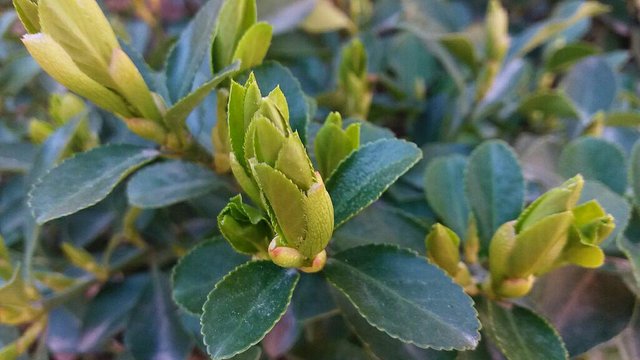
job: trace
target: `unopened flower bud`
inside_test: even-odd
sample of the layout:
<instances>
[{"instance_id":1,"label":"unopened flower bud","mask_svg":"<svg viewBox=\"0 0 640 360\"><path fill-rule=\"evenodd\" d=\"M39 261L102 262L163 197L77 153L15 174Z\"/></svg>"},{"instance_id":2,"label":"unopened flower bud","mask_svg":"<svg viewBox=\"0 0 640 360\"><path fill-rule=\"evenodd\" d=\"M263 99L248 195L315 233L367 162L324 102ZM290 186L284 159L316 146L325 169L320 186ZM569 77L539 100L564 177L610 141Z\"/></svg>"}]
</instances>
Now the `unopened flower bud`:
<instances>
[{"instance_id":1,"label":"unopened flower bud","mask_svg":"<svg viewBox=\"0 0 640 360\"><path fill-rule=\"evenodd\" d=\"M342 160L359 147L360 143L360 123L354 123L350 125L345 129L342 129L342 119L339 113L333 112L327 116L324 124L319 130L314 142L316 159L318 164L320 174L327 180Z\"/></svg>"}]
</instances>

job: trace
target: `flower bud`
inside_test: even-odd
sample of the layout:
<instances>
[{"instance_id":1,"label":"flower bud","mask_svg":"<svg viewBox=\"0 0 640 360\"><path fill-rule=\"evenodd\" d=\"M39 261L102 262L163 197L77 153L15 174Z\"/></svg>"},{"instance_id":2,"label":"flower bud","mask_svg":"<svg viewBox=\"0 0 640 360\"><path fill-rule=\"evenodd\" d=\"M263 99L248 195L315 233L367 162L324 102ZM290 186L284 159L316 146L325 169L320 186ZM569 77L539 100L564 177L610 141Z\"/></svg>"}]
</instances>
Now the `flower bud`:
<instances>
[{"instance_id":1,"label":"flower bud","mask_svg":"<svg viewBox=\"0 0 640 360\"><path fill-rule=\"evenodd\" d=\"M354 123L350 125L345 129L342 129L342 119L339 113L333 112L327 116L324 124L318 132L314 142L316 159L318 164L320 174L327 180L342 160L359 147L360 143L360 123Z\"/></svg>"},{"instance_id":2,"label":"flower bud","mask_svg":"<svg viewBox=\"0 0 640 360\"><path fill-rule=\"evenodd\" d=\"M338 79L340 92L342 91L345 98L344 110L345 116L356 116L363 119L367 116L371 102L372 94L367 77L367 54L364 46L359 39L355 39L343 47Z\"/></svg>"},{"instance_id":3,"label":"flower bud","mask_svg":"<svg viewBox=\"0 0 640 360\"><path fill-rule=\"evenodd\" d=\"M266 211L276 235L274 246L269 252L275 263L287 267L312 267L316 257L327 245L333 232L333 208L331 200L320 175L314 169L298 134L291 129L287 101L281 90L277 86L267 97L262 98L255 77L251 75L244 87L233 82L229 98L228 123L231 152L230 156L232 172L245 192Z\"/></svg>"},{"instance_id":4,"label":"flower bud","mask_svg":"<svg viewBox=\"0 0 640 360\"><path fill-rule=\"evenodd\" d=\"M438 223L436 223L432 228L426 238L427 256L429 260L448 273L451 277L455 277L459 269L458 265L460 261L460 255L459 250L460 240L456 233L448 228Z\"/></svg>"},{"instance_id":5,"label":"flower bud","mask_svg":"<svg viewBox=\"0 0 640 360\"><path fill-rule=\"evenodd\" d=\"M506 11L502 6L499 0L491 0L488 5L486 19L486 23L487 41L486 46L487 58L492 61L501 62L504 57L505 56L509 46L508 23L508 16Z\"/></svg>"}]
</instances>

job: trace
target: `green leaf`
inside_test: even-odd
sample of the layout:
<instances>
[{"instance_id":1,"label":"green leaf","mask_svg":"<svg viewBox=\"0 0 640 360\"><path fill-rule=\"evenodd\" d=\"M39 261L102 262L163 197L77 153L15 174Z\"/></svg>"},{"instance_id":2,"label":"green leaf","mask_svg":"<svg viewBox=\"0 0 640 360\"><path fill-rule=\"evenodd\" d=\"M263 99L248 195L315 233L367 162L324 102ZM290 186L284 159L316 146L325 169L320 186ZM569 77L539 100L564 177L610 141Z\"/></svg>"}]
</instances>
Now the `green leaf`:
<instances>
[{"instance_id":1,"label":"green leaf","mask_svg":"<svg viewBox=\"0 0 640 360\"><path fill-rule=\"evenodd\" d=\"M346 295L359 312L371 325L404 342L411 343L422 348L445 349L472 349L478 344L480 337L478 331L480 326L471 299L438 268L428 263L426 259L410 251L387 245L367 245L342 252L329 259L324 271L329 281Z\"/></svg>"},{"instance_id":2,"label":"green leaf","mask_svg":"<svg viewBox=\"0 0 640 360\"><path fill-rule=\"evenodd\" d=\"M383 192L414 165L422 156L420 149L412 143L395 139L383 139L365 145L351 154L340 163L330 178L325 183L332 200L334 208L334 220L336 228L354 216L381 196Z\"/></svg>"},{"instance_id":3,"label":"green leaf","mask_svg":"<svg viewBox=\"0 0 640 360\"><path fill-rule=\"evenodd\" d=\"M499 304L485 298L479 308L484 331L499 348L507 359L520 360L533 360L542 359L555 360L568 359L568 353L561 338L555 329L544 319L531 310L515 304L507 305Z\"/></svg>"},{"instance_id":4,"label":"green leaf","mask_svg":"<svg viewBox=\"0 0 640 360\"><path fill-rule=\"evenodd\" d=\"M0 172L8 171L9 172L27 172L31 167L36 154L36 149L31 143L0 143Z\"/></svg>"},{"instance_id":5,"label":"green leaf","mask_svg":"<svg viewBox=\"0 0 640 360\"><path fill-rule=\"evenodd\" d=\"M566 94L581 110L585 115L590 116L599 111L606 111L610 109L616 97L618 89L618 81L614 70L603 58L597 57L590 57L575 65L563 80L559 87L564 90Z\"/></svg>"},{"instance_id":6,"label":"green leaf","mask_svg":"<svg viewBox=\"0 0 640 360\"><path fill-rule=\"evenodd\" d=\"M483 252L488 250L489 242L498 227L508 221L516 219L521 212L524 200L524 182L522 173L515 154L505 142L498 140L492 140L484 143L475 149L470 156L465 177L466 191L470 206L476 219Z\"/></svg>"},{"instance_id":7,"label":"green leaf","mask_svg":"<svg viewBox=\"0 0 640 360\"><path fill-rule=\"evenodd\" d=\"M640 126L640 114L636 112L610 112L605 115L605 126L625 127L629 127L634 128Z\"/></svg>"},{"instance_id":8,"label":"green leaf","mask_svg":"<svg viewBox=\"0 0 640 360\"><path fill-rule=\"evenodd\" d=\"M591 44L579 42L565 45L554 51L546 60L545 65L546 70L552 72L561 72L566 70L579 61L586 57L597 54L600 51Z\"/></svg>"},{"instance_id":9,"label":"green leaf","mask_svg":"<svg viewBox=\"0 0 640 360\"><path fill-rule=\"evenodd\" d=\"M159 151L130 145L108 145L91 150L66 160L48 173L36 184L29 194L30 198L29 204L32 209L37 222L42 224L50 220L71 214L95 204L107 196L119 182L136 169L159 156Z\"/></svg>"},{"instance_id":10,"label":"green leaf","mask_svg":"<svg viewBox=\"0 0 640 360\"><path fill-rule=\"evenodd\" d=\"M437 158L430 162L426 170L424 179L426 197L430 205L446 225L452 229L458 236L464 239L466 236L469 217L469 207L464 192L464 171L467 164L466 158L460 155L454 155L450 156L442 157Z\"/></svg>"},{"instance_id":11,"label":"green leaf","mask_svg":"<svg viewBox=\"0 0 640 360\"><path fill-rule=\"evenodd\" d=\"M338 229L333 236L332 248L337 251L342 251L353 247L370 244L392 244L413 250L420 253L425 251L424 242L428 230L427 226L418 219L395 207L388 205L381 201L376 201Z\"/></svg>"},{"instance_id":12,"label":"green leaf","mask_svg":"<svg viewBox=\"0 0 640 360\"><path fill-rule=\"evenodd\" d=\"M38 4L30 0L13 0L13 4L16 11L20 20L24 26L28 33L36 33L40 31L40 21L38 15Z\"/></svg>"},{"instance_id":13,"label":"green leaf","mask_svg":"<svg viewBox=\"0 0 640 360\"><path fill-rule=\"evenodd\" d=\"M169 359L185 359L191 351L193 344L189 335L183 326L178 315L177 308L171 300L169 280L163 275L154 270L152 272L151 282L142 295L136 307L125 331L124 340L126 347L136 360L152 360L164 358Z\"/></svg>"},{"instance_id":14,"label":"green leaf","mask_svg":"<svg viewBox=\"0 0 640 360\"><path fill-rule=\"evenodd\" d=\"M303 143L307 143L307 125L310 120L309 110L309 106L300 83L286 67L276 62L271 61L267 61L252 69L251 69L260 87L263 97L265 97L277 86L279 86L286 98L289 109L289 121L293 130L297 131ZM246 82L249 73L244 73L235 80L242 83Z\"/></svg>"},{"instance_id":15,"label":"green leaf","mask_svg":"<svg viewBox=\"0 0 640 360\"><path fill-rule=\"evenodd\" d=\"M181 34L175 46L169 55L166 69L167 85L171 98L166 100L173 103L186 96L191 89L195 76L210 48L216 25L218 14L223 2L222 0L209 0L199 11L187 27Z\"/></svg>"},{"instance_id":16,"label":"green leaf","mask_svg":"<svg viewBox=\"0 0 640 360\"><path fill-rule=\"evenodd\" d=\"M450 352L419 348L414 345L405 343L388 335L370 324L361 316L356 308L351 303L346 296L338 291L333 291L335 297L341 313L344 317L368 350L374 354L378 360L394 360L398 359L409 360L451 360L456 359L456 353L452 351Z\"/></svg>"},{"instance_id":17,"label":"green leaf","mask_svg":"<svg viewBox=\"0 0 640 360\"><path fill-rule=\"evenodd\" d=\"M580 137L570 143L565 147L560 155L558 166L560 173L565 177L571 177L579 173L583 175L586 180L596 180L603 183L619 194L624 194L627 187L627 167L624 152L616 145L600 138L590 137Z\"/></svg>"},{"instance_id":18,"label":"green leaf","mask_svg":"<svg viewBox=\"0 0 640 360\"><path fill-rule=\"evenodd\" d=\"M444 35L440 38L440 43L453 55L460 61L470 68L474 73L478 71L479 60L474 45L465 35L452 33Z\"/></svg>"},{"instance_id":19,"label":"green leaf","mask_svg":"<svg viewBox=\"0 0 640 360\"><path fill-rule=\"evenodd\" d=\"M272 37L272 26L266 23L258 23L250 27L242 37L238 43L232 58L241 61L241 66L240 70L245 70L260 64L266 55L270 45Z\"/></svg>"},{"instance_id":20,"label":"green leaf","mask_svg":"<svg viewBox=\"0 0 640 360\"><path fill-rule=\"evenodd\" d=\"M294 289L300 276L295 270L281 268L269 261L253 261L237 268L226 276L218 283L208 296L201 319L202 331L209 355L214 359L227 359L246 350L260 341L275 325L285 312L289 304Z\"/></svg>"},{"instance_id":21,"label":"green leaf","mask_svg":"<svg viewBox=\"0 0 640 360\"><path fill-rule=\"evenodd\" d=\"M571 357L575 357L602 343L606 342L619 334L629 324L637 298L627 287L619 275L611 272L598 270L591 270L578 267L566 267L554 271L539 279L528 299L535 310L547 319L559 332Z\"/></svg>"},{"instance_id":22,"label":"green leaf","mask_svg":"<svg viewBox=\"0 0 640 360\"><path fill-rule=\"evenodd\" d=\"M329 284L321 274L316 273L312 274L306 274L302 275L298 284L293 294L291 305L291 310L297 321L304 321L316 318L330 314L337 310L336 306L331 296Z\"/></svg>"},{"instance_id":23,"label":"green leaf","mask_svg":"<svg viewBox=\"0 0 640 360\"><path fill-rule=\"evenodd\" d=\"M166 111L165 118L165 122L173 129L182 129L185 125L186 120L189 115L219 84L238 71L240 65L236 62L223 69L219 72L210 80L203 84L195 90L182 98L179 98L173 106Z\"/></svg>"},{"instance_id":24,"label":"green leaf","mask_svg":"<svg viewBox=\"0 0 640 360\"><path fill-rule=\"evenodd\" d=\"M527 115L531 115L535 113L539 113L545 116L553 116L571 118L579 118L580 114L578 110L570 99L566 97L563 93L554 91L543 91L541 92L533 93L525 97L518 108L518 112Z\"/></svg>"},{"instance_id":25,"label":"green leaf","mask_svg":"<svg viewBox=\"0 0 640 360\"><path fill-rule=\"evenodd\" d=\"M248 257L237 253L230 248L223 239L217 237L204 241L196 246L192 250L179 260L173 271L172 277L173 287L173 297L177 304L187 311L194 314L201 314L203 306L207 298L208 293L214 288L216 283L237 266L249 260Z\"/></svg>"},{"instance_id":26,"label":"green leaf","mask_svg":"<svg viewBox=\"0 0 640 360\"><path fill-rule=\"evenodd\" d=\"M206 194L225 184L213 171L196 164L178 160L174 160L148 166L134 174L127 185L127 194L130 204L142 208L158 208L170 205Z\"/></svg>"},{"instance_id":27,"label":"green leaf","mask_svg":"<svg viewBox=\"0 0 640 360\"><path fill-rule=\"evenodd\" d=\"M629 180L631 184L633 192L633 202L638 206L640 206L640 141L637 141L634 145L631 151L630 161L629 176Z\"/></svg>"}]
</instances>

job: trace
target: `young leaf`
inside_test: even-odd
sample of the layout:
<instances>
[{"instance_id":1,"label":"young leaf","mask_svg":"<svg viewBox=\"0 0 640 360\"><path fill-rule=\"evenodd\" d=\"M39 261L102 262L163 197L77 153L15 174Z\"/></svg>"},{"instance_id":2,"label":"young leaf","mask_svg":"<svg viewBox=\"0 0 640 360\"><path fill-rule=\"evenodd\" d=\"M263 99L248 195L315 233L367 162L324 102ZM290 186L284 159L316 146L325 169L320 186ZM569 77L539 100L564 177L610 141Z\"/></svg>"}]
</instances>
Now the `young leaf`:
<instances>
[{"instance_id":1,"label":"young leaf","mask_svg":"<svg viewBox=\"0 0 640 360\"><path fill-rule=\"evenodd\" d=\"M192 250L179 260L172 273L173 297L177 304L187 311L194 314L201 314L203 306L207 299L208 293L214 288L216 283L236 267L249 260L249 257L237 253L230 248L223 239L216 237L205 241L196 246Z\"/></svg>"},{"instance_id":2,"label":"young leaf","mask_svg":"<svg viewBox=\"0 0 640 360\"><path fill-rule=\"evenodd\" d=\"M591 44L578 42L579 43L568 44L554 51L547 59L545 65L546 70L552 72L561 72L566 70L576 63L584 58L598 53L598 49Z\"/></svg>"},{"instance_id":3,"label":"young leaf","mask_svg":"<svg viewBox=\"0 0 640 360\"><path fill-rule=\"evenodd\" d=\"M385 190L414 165L422 156L421 151L412 143L396 139L383 139L363 146L343 160L326 182L326 186L333 202L335 227L337 227L361 211L380 197Z\"/></svg>"},{"instance_id":4,"label":"young leaf","mask_svg":"<svg viewBox=\"0 0 640 360\"><path fill-rule=\"evenodd\" d=\"M483 251L487 250L491 238L499 226L508 221L516 219L522 209L524 198L524 182L520 167L515 155L508 145L502 141L495 140L486 142L475 149L470 156L465 177L466 191L470 206L476 219Z\"/></svg>"},{"instance_id":5,"label":"young leaf","mask_svg":"<svg viewBox=\"0 0 640 360\"><path fill-rule=\"evenodd\" d=\"M425 173L425 181L424 179L426 197L430 205L446 225L456 232L459 237L464 238L467 232L467 228L469 219L469 207L464 192L464 172L467 162L465 157L458 155L449 156L438 158L429 163Z\"/></svg>"},{"instance_id":6,"label":"young leaf","mask_svg":"<svg viewBox=\"0 0 640 360\"><path fill-rule=\"evenodd\" d=\"M615 220L615 230L600 244L602 248L609 250L615 249L615 240L623 233L626 228L631 216L631 206L625 198L611 190L611 189L598 181L586 180L579 202L580 205L591 200L597 200L600 205L604 208L605 212L612 215Z\"/></svg>"},{"instance_id":7,"label":"young leaf","mask_svg":"<svg viewBox=\"0 0 640 360\"><path fill-rule=\"evenodd\" d=\"M367 245L339 253L327 261L325 273L329 281L346 295L362 316L372 325L393 337L422 348L445 349L472 349L478 344L480 337L478 332L480 325L477 319L472 300L439 269L411 251L388 245Z\"/></svg>"},{"instance_id":8,"label":"young leaf","mask_svg":"<svg viewBox=\"0 0 640 360\"><path fill-rule=\"evenodd\" d=\"M130 204L142 208L155 208L164 207L209 193L214 189L225 184L213 171L193 163L176 160L152 165L145 168L133 175L127 186L127 194Z\"/></svg>"},{"instance_id":9,"label":"young leaf","mask_svg":"<svg viewBox=\"0 0 640 360\"><path fill-rule=\"evenodd\" d=\"M223 0L209 0L199 11L188 26L181 34L175 46L169 55L166 69L167 85L171 98L166 100L174 103L186 96L191 89L195 76L210 48L213 35L218 16Z\"/></svg>"},{"instance_id":10,"label":"young leaf","mask_svg":"<svg viewBox=\"0 0 640 360\"><path fill-rule=\"evenodd\" d=\"M557 360L568 359L568 353L561 338L555 329L544 319L531 310L514 304L509 307L484 299L480 308L480 316L483 325L483 329L491 339L500 349L507 359L530 360L542 359Z\"/></svg>"},{"instance_id":11,"label":"young leaf","mask_svg":"<svg viewBox=\"0 0 640 360\"><path fill-rule=\"evenodd\" d=\"M241 66L240 71L249 69L261 63L266 55L271 43L272 33L272 26L266 23L257 23L250 27L242 37L238 43L234 53L232 59L241 61Z\"/></svg>"},{"instance_id":12,"label":"young leaf","mask_svg":"<svg viewBox=\"0 0 640 360\"><path fill-rule=\"evenodd\" d=\"M159 151L130 145L108 145L79 154L72 158L68 159L45 175L34 187L30 193L30 204L37 222L41 224L53 219L71 214L95 204L108 195L119 182L136 169L159 156Z\"/></svg>"},{"instance_id":13,"label":"young leaf","mask_svg":"<svg viewBox=\"0 0 640 360\"><path fill-rule=\"evenodd\" d=\"M257 344L275 325L284 314L289 304L294 289L300 276L296 270L281 268L269 261L254 261L238 267L217 283L214 289L210 292L204 305L201 319L202 331L209 355L214 359L227 359L246 350L253 345Z\"/></svg>"},{"instance_id":14,"label":"young leaf","mask_svg":"<svg viewBox=\"0 0 640 360\"><path fill-rule=\"evenodd\" d=\"M234 51L237 47L243 36L257 21L256 0L235 0L233 1L226 1L221 8L215 36L212 46L212 67L215 72L228 65L234 58Z\"/></svg>"},{"instance_id":15,"label":"young leaf","mask_svg":"<svg viewBox=\"0 0 640 360\"><path fill-rule=\"evenodd\" d=\"M571 177L579 173L583 175L586 180L596 180L603 183L619 194L624 194L627 187L627 167L624 153L618 146L602 139L593 137L581 137L571 142L565 147L560 155L558 167L561 174L566 177Z\"/></svg>"},{"instance_id":16,"label":"young leaf","mask_svg":"<svg viewBox=\"0 0 640 360\"><path fill-rule=\"evenodd\" d=\"M260 86L262 92L261 96L266 97L271 90L279 86L286 98L289 110L289 122L294 131L297 131L303 143L307 143L307 125L309 121L309 106L300 83L293 75L290 70L278 63L271 61L267 61L256 67L251 70L255 77L256 81ZM236 80L243 84L247 79L249 74L245 73Z\"/></svg>"},{"instance_id":17,"label":"young leaf","mask_svg":"<svg viewBox=\"0 0 640 360\"><path fill-rule=\"evenodd\" d=\"M571 100L566 97L562 92L547 91L530 94L523 99L517 111L528 116L534 112L543 114L545 116L553 116L571 118L579 118L580 114Z\"/></svg>"},{"instance_id":18,"label":"young leaf","mask_svg":"<svg viewBox=\"0 0 640 360\"><path fill-rule=\"evenodd\" d=\"M40 23L38 15L38 8L37 3L30 0L13 0L13 4L16 11L20 20L24 26L28 33L32 34L40 31Z\"/></svg>"}]
</instances>

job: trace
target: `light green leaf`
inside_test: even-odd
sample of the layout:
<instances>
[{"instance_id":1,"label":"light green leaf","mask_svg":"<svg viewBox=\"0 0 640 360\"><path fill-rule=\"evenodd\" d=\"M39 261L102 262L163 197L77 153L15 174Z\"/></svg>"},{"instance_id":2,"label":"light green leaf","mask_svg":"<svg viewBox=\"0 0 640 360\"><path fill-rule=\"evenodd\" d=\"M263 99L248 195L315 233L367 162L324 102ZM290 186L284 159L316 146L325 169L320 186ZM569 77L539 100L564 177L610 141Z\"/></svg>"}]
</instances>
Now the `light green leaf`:
<instances>
[{"instance_id":1,"label":"light green leaf","mask_svg":"<svg viewBox=\"0 0 640 360\"><path fill-rule=\"evenodd\" d=\"M347 15L330 0L316 0L316 6L300 25L305 31L312 33L324 33L342 29L346 29L351 31L355 31L355 25Z\"/></svg>"},{"instance_id":2,"label":"light green leaf","mask_svg":"<svg viewBox=\"0 0 640 360\"><path fill-rule=\"evenodd\" d=\"M217 188L225 185L222 179L211 170L189 162L175 160L152 165L145 168L133 175L127 186L127 194L130 204L142 208L157 208L167 206L206 194Z\"/></svg>"},{"instance_id":3,"label":"light green leaf","mask_svg":"<svg viewBox=\"0 0 640 360\"><path fill-rule=\"evenodd\" d=\"M605 212L612 215L615 220L615 229L600 245L607 250L615 248L615 241L625 230L629 222L631 215L631 206L625 198L611 190L611 189L598 181L590 180L586 180L579 202L581 204L596 199L605 211Z\"/></svg>"},{"instance_id":4,"label":"light green leaf","mask_svg":"<svg viewBox=\"0 0 640 360\"><path fill-rule=\"evenodd\" d=\"M173 298L177 304L187 311L194 314L201 314L203 306L207 299L207 295L224 276L236 267L249 260L247 256L236 253L219 237L204 241L192 249L183 257L179 261L173 270L172 277Z\"/></svg>"},{"instance_id":5,"label":"light green leaf","mask_svg":"<svg viewBox=\"0 0 640 360\"><path fill-rule=\"evenodd\" d=\"M30 193L30 204L37 222L41 224L53 219L71 214L95 204L108 195L119 182L136 169L159 156L159 151L130 145L109 145L90 150L68 159L45 175L34 187Z\"/></svg>"},{"instance_id":6,"label":"light green leaf","mask_svg":"<svg viewBox=\"0 0 640 360\"><path fill-rule=\"evenodd\" d=\"M333 202L335 228L354 216L381 196L383 192L416 163L422 156L421 151L412 143L395 139L382 139L365 145L344 159L325 183Z\"/></svg>"},{"instance_id":7,"label":"light green leaf","mask_svg":"<svg viewBox=\"0 0 640 360\"><path fill-rule=\"evenodd\" d=\"M459 237L465 238L469 219L469 206L464 191L464 171L468 162L465 157L458 155L451 156L441 157L432 160L427 167L424 180L426 197L430 205L446 225L452 229Z\"/></svg>"},{"instance_id":8,"label":"light green leaf","mask_svg":"<svg viewBox=\"0 0 640 360\"><path fill-rule=\"evenodd\" d=\"M300 276L295 270L281 268L269 261L253 261L237 268L226 276L218 283L208 296L201 319L202 331L209 355L214 359L227 359L246 350L260 341L275 325L285 312L289 304L294 289Z\"/></svg>"},{"instance_id":9,"label":"light green leaf","mask_svg":"<svg viewBox=\"0 0 640 360\"><path fill-rule=\"evenodd\" d=\"M636 112L610 112L605 115L605 119L604 121L606 126L627 127L635 128L640 126L640 113Z\"/></svg>"},{"instance_id":10,"label":"light green leaf","mask_svg":"<svg viewBox=\"0 0 640 360\"><path fill-rule=\"evenodd\" d=\"M272 36L272 26L266 23L257 23L250 27L242 37L238 43L233 56L232 59L241 61L241 71L251 68L261 63L266 55L270 45Z\"/></svg>"},{"instance_id":11,"label":"light green leaf","mask_svg":"<svg viewBox=\"0 0 640 360\"><path fill-rule=\"evenodd\" d=\"M561 338L555 329L544 319L533 311L515 304L508 306L484 299L480 307L480 317L483 325L483 329L489 337L499 348L508 360L535 360L540 359L557 360L568 359L568 353Z\"/></svg>"},{"instance_id":12,"label":"light green leaf","mask_svg":"<svg viewBox=\"0 0 640 360\"><path fill-rule=\"evenodd\" d=\"M208 81L195 90L184 97L179 99L172 107L168 109L165 115L165 121L171 129L182 129L185 125L186 120L189 114L206 98L208 94L216 88L219 84L238 71L240 64L235 62L214 75L212 79Z\"/></svg>"},{"instance_id":13,"label":"light green leaf","mask_svg":"<svg viewBox=\"0 0 640 360\"><path fill-rule=\"evenodd\" d=\"M473 348L478 344L480 336L478 331L480 327L471 299L439 269L411 251L388 245L368 245L341 252L328 259L327 264L324 271L329 281L346 295L362 316L372 325L393 337L420 347L447 350L456 349L460 350Z\"/></svg>"},{"instance_id":14,"label":"light green leaf","mask_svg":"<svg viewBox=\"0 0 640 360\"><path fill-rule=\"evenodd\" d=\"M488 250L489 242L498 227L508 221L516 219L521 212L524 200L524 179L515 154L505 142L498 140L493 140L484 143L475 149L470 156L465 177L466 192L470 206L476 219L483 253Z\"/></svg>"},{"instance_id":15,"label":"light green leaf","mask_svg":"<svg viewBox=\"0 0 640 360\"><path fill-rule=\"evenodd\" d=\"M465 35L452 33L453 34L447 34L440 37L440 42L450 53L467 66L474 72L478 71L479 60L474 45Z\"/></svg>"},{"instance_id":16,"label":"light green leaf","mask_svg":"<svg viewBox=\"0 0 640 360\"><path fill-rule=\"evenodd\" d=\"M570 143L565 147L560 155L558 166L559 172L564 176L568 178L580 173L586 180L596 180L603 183L619 194L624 194L627 187L627 169L625 156L622 150L616 145L600 138L590 137L580 137Z\"/></svg>"},{"instance_id":17,"label":"light green leaf","mask_svg":"<svg viewBox=\"0 0 640 360\"><path fill-rule=\"evenodd\" d=\"M561 72L566 70L576 63L584 58L598 53L598 49L591 44L579 42L565 45L554 51L550 54L545 63L546 70L552 72Z\"/></svg>"},{"instance_id":18,"label":"light green leaf","mask_svg":"<svg viewBox=\"0 0 640 360\"><path fill-rule=\"evenodd\" d=\"M518 108L518 112L528 115L539 113L545 116L554 116L572 118L579 118L580 114L578 110L570 99L566 97L563 93L554 91L543 91L541 92L533 93L525 97Z\"/></svg>"},{"instance_id":19,"label":"light green leaf","mask_svg":"<svg viewBox=\"0 0 640 360\"><path fill-rule=\"evenodd\" d=\"M169 55L166 69L167 85L171 98L166 100L173 103L186 96L191 89L195 76L210 48L218 16L223 0L209 0L199 11L187 27L181 34L175 46Z\"/></svg>"}]
</instances>

